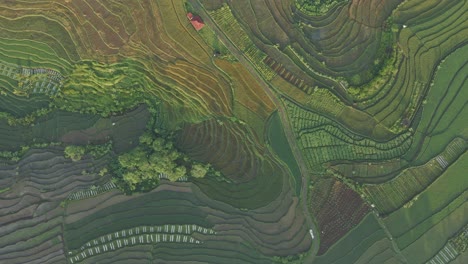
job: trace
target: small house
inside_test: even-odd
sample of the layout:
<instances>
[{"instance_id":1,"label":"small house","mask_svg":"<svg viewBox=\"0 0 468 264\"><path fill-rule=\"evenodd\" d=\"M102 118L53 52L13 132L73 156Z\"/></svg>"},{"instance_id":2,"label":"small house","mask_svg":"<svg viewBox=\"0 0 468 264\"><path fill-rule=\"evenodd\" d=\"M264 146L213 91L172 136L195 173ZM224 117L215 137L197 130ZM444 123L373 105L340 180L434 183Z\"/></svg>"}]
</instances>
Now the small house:
<instances>
[{"instance_id":1,"label":"small house","mask_svg":"<svg viewBox=\"0 0 468 264\"><path fill-rule=\"evenodd\" d=\"M193 14L189 12L187 15L187 17L191 23L194 28L198 31L204 27L204 24L201 18L201 17L194 15Z\"/></svg>"}]
</instances>

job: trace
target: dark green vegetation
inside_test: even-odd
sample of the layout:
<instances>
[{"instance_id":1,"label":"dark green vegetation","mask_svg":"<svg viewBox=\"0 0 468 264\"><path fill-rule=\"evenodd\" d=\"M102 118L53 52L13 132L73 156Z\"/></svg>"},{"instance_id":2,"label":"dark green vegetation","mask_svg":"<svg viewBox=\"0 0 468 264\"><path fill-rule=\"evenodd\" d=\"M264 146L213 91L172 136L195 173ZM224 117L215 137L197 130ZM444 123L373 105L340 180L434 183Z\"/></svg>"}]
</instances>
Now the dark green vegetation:
<instances>
[{"instance_id":1,"label":"dark green vegetation","mask_svg":"<svg viewBox=\"0 0 468 264\"><path fill-rule=\"evenodd\" d=\"M298 263L463 263L466 258L468 133L467 1L437 0L286 0L282 1L172 0L98 1L25 0L21 1L0 1L0 204L0 263ZM201 18L205 26L198 32L187 18L187 11Z\"/></svg>"},{"instance_id":2,"label":"dark green vegetation","mask_svg":"<svg viewBox=\"0 0 468 264\"><path fill-rule=\"evenodd\" d=\"M310 16L318 15L322 15L326 13L331 9L335 7L340 4L342 4L348 1L349 0L295 0L295 7L299 10L307 15L312 15Z\"/></svg>"},{"instance_id":3,"label":"dark green vegetation","mask_svg":"<svg viewBox=\"0 0 468 264\"><path fill-rule=\"evenodd\" d=\"M113 180L119 184L126 193L130 193L134 191L148 191L153 189L157 186L162 175L172 181L178 180L184 177L204 178L209 171L214 175L215 173L209 164L203 164L191 161L188 156L184 155L175 149L173 145L173 135L159 132L156 128L154 131L148 131L139 138L140 145L128 152L117 157L116 161L111 165L111 171L114 176Z\"/></svg>"},{"instance_id":4,"label":"dark green vegetation","mask_svg":"<svg viewBox=\"0 0 468 264\"><path fill-rule=\"evenodd\" d=\"M288 166L291 171L294 178L294 183L291 185L295 186L296 195L299 196L300 192L301 184L301 173L290 147L283 129L278 113L275 112L270 118L270 121L268 129L268 137L269 143L275 152Z\"/></svg>"}]
</instances>

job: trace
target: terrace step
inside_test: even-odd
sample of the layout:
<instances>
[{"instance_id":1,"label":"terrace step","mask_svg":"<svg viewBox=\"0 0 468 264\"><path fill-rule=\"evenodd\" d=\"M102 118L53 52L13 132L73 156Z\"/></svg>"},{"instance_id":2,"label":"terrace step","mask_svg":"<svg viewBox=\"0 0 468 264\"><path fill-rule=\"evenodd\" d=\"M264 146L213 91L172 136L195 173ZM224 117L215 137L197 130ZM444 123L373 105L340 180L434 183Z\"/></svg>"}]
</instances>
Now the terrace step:
<instances>
[{"instance_id":1,"label":"terrace step","mask_svg":"<svg viewBox=\"0 0 468 264\"><path fill-rule=\"evenodd\" d=\"M117 188L117 186L111 181L108 182L100 186L98 186L94 188L89 188L75 191L70 193L67 198L68 201L79 200L85 199L96 196L109 191Z\"/></svg>"},{"instance_id":2,"label":"terrace step","mask_svg":"<svg viewBox=\"0 0 468 264\"><path fill-rule=\"evenodd\" d=\"M68 259L70 263L77 263L91 256L104 253L108 251L114 251L124 247L138 245L162 243L164 242L171 243L180 243L199 244L204 243L190 235L196 232L201 234L212 235L217 234L214 230L193 224L177 225L168 225L156 226L140 226L128 229L124 229L113 233L104 235L87 242L77 250L72 250L68 251Z\"/></svg>"}]
</instances>

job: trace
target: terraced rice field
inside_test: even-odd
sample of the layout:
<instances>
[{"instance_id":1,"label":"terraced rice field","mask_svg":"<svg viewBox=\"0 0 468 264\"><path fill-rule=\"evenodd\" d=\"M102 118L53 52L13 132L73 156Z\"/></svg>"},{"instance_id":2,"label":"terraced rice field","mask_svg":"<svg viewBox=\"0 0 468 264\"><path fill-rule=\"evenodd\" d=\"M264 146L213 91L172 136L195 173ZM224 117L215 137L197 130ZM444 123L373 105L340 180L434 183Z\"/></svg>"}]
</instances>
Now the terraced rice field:
<instances>
[{"instance_id":1,"label":"terraced rice field","mask_svg":"<svg viewBox=\"0 0 468 264\"><path fill-rule=\"evenodd\" d=\"M322 1L311 11L309 1L154 0L125 0L23 1L0 1L0 219L0 263L378 263L465 263L466 255L467 198L468 94L468 40L468 0L376 0ZM121 182L150 179L153 186L128 192ZM148 142L144 152L130 151ZM125 159L127 153L135 153L133 159Z\"/></svg>"}]
</instances>

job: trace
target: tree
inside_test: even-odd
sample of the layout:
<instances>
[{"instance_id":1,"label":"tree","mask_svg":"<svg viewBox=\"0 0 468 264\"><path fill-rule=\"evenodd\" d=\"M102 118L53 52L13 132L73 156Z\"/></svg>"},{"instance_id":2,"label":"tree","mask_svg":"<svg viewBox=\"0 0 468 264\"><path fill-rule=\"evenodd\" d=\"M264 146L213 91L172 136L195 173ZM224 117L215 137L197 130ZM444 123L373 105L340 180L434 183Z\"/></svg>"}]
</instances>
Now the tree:
<instances>
[{"instance_id":1,"label":"tree","mask_svg":"<svg viewBox=\"0 0 468 264\"><path fill-rule=\"evenodd\" d=\"M159 175L162 174L166 175L170 181L175 181L182 177L189 175L193 177L200 178L205 177L208 172L211 168L210 164L205 165L201 163L191 161L188 156L180 152L174 147L173 138L170 134L165 133L161 134L156 131L153 133L148 131L139 138L140 145L135 148L131 151L119 156L110 168L112 173L119 183L127 193L131 193L135 191L142 191L151 190L159 184Z\"/></svg>"},{"instance_id":2,"label":"tree","mask_svg":"<svg viewBox=\"0 0 468 264\"><path fill-rule=\"evenodd\" d=\"M79 161L85 153L85 147L81 146L76 146L70 145L72 146L67 146L64 151L65 156L66 158L70 158L73 161Z\"/></svg>"},{"instance_id":3,"label":"tree","mask_svg":"<svg viewBox=\"0 0 468 264\"><path fill-rule=\"evenodd\" d=\"M140 143L147 145L151 145L153 142L153 138L151 134L152 133L147 132L145 133L141 136L140 137L139 139Z\"/></svg>"},{"instance_id":4,"label":"tree","mask_svg":"<svg viewBox=\"0 0 468 264\"><path fill-rule=\"evenodd\" d=\"M210 168L210 166L209 164L205 165L200 163L194 163L192 166L191 170L190 172L192 177L198 178L202 178L205 177Z\"/></svg>"},{"instance_id":5,"label":"tree","mask_svg":"<svg viewBox=\"0 0 468 264\"><path fill-rule=\"evenodd\" d=\"M172 173L168 174L169 180L172 181L176 181L180 178L185 176L187 171L186 167L183 166L179 166L175 168Z\"/></svg>"},{"instance_id":6,"label":"tree","mask_svg":"<svg viewBox=\"0 0 468 264\"><path fill-rule=\"evenodd\" d=\"M124 181L128 184L131 190L135 190L137 185L140 183L141 183L141 174L137 172L133 171L128 171L130 172L126 172L123 176Z\"/></svg>"}]
</instances>

